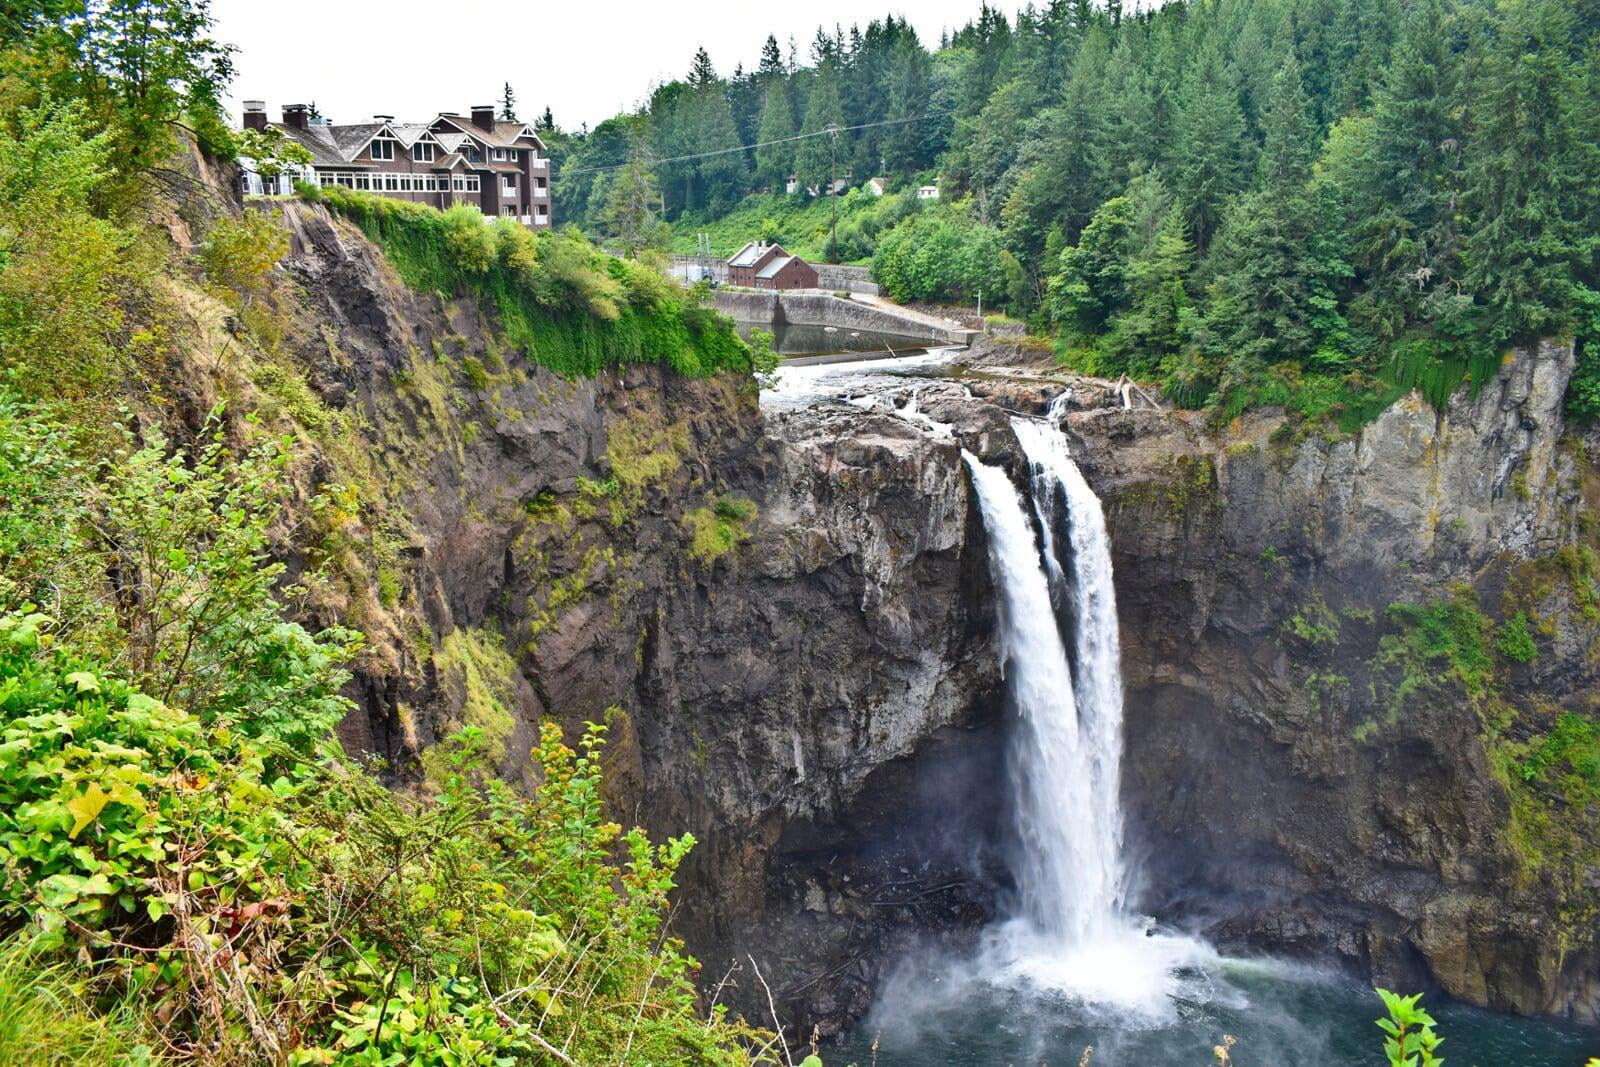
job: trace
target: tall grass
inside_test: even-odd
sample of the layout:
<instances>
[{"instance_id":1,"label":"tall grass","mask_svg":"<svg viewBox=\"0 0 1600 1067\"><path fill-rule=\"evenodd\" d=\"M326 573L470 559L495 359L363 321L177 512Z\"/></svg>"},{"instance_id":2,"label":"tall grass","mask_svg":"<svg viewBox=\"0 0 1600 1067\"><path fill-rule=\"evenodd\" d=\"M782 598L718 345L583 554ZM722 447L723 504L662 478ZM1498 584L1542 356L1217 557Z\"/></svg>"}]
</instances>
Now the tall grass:
<instances>
[{"instance_id":1,"label":"tall grass","mask_svg":"<svg viewBox=\"0 0 1600 1067\"><path fill-rule=\"evenodd\" d=\"M74 969L67 964L38 957L27 949L19 935L0 941L0 1063L20 1067L54 1067L68 1065L132 1067L162 1063L141 1027L137 1015L124 1003L105 1015L95 1011L74 988Z\"/></svg>"}]
</instances>

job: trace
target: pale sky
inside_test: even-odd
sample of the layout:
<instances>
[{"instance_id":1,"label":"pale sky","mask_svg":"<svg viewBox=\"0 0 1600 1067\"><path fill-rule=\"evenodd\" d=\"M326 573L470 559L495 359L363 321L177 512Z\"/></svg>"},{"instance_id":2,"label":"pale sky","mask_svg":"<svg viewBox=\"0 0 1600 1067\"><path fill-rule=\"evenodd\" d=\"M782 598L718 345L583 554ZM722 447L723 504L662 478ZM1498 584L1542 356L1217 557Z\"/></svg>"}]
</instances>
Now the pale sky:
<instances>
[{"instance_id":1,"label":"pale sky","mask_svg":"<svg viewBox=\"0 0 1600 1067\"><path fill-rule=\"evenodd\" d=\"M231 105L237 120L240 99L264 99L275 121L282 103L315 103L334 122L365 122L374 113L393 114L403 121L424 121L441 112L499 100L504 81L513 83L520 117L532 121L548 104L563 129L595 124L646 99L653 85L686 74L696 48L705 46L721 75L729 76L737 63L753 69L768 33L775 33L785 50L792 34L804 63L817 25L865 23L893 12L908 17L926 46L936 46L942 30L963 25L977 15L980 0L809 0L802 4L742 2L627 2L623 0L453 0L424 4L294 0L212 0L218 39L238 46Z\"/></svg>"}]
</instances>

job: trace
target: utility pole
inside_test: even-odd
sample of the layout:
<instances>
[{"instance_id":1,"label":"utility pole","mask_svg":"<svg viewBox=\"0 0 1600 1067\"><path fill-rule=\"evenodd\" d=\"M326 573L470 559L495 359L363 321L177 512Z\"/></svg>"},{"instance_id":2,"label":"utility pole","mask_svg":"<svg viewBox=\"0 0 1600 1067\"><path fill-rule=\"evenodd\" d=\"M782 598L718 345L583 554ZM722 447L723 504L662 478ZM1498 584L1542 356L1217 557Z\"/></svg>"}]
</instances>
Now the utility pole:
<instances>
[{"instance_id":1,"label":"utility pole","mask_svg":"<svg viewBox=\"0 0 1600 1067\"><path fill-rule=\"evenodd\" d=\"M840 129L836 124L830 124L826 130L830 135L830 161L829 192L831 212L829 253L828 260L831 264L837 262L836 231L837 222L836 175L836 157L837 139Z\"/></svg>"}]
</instances>

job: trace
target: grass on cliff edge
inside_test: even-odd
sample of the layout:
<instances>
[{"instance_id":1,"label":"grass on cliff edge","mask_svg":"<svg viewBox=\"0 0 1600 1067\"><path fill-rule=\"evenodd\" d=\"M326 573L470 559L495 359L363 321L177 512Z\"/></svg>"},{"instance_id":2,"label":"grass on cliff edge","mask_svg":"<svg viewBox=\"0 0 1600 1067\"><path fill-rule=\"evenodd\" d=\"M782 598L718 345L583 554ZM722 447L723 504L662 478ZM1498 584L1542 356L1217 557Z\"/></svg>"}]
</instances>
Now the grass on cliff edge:
<instances>
[{"instance_id":1,"label":"grass on cliff edge","mask_svg":"<svg viewBox=\"0 0 1600 1067\"><path fill-rule=\"evenodd\" d=\"M335 187L322 190L302 185L301 194L351 220L382 249L403 280L413 288L450 297L467 294L497 311L507 337L536 363L569 378L590 377L609 366L662 362L686 377L705 377L721 371L751 372L751 355L727 318L697 304L689 294L647 266L605 255L576 234L546 232L535 235L510 219L487 220L475 208L459 206L446 211Z\"/></svg>"}]
</instances>

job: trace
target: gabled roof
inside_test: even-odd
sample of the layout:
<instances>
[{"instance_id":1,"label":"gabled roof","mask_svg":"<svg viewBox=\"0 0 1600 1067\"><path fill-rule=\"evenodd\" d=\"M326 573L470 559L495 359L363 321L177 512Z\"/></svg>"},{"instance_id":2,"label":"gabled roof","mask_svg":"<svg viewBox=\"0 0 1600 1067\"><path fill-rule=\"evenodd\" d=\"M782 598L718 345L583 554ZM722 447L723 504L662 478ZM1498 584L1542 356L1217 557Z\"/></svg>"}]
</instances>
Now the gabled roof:
<instances>
[{"instance_id":1,"label":"gabled roof","mask_svg":"<svg viewBox=\"0 0 1600 1067\"><path fill-rule=\"evenodd\" d=\"M735 253L728 261L729 267L747 267L754 266L767 252L774 252L780 255L787 255L786 250L776 243L770 244L760 241L753 241L748 243Z\"/></svg>"},{"instance_id":2,"label":"gabled roof","mask_svg":"<svg viewBox=\"0 0 1600 1067\"><path fill-rule=\"evenodd\" d=\"M529 147L529 143L542 151L547 147L531 126L519 121L496 120L492 131L480 127L468 116L449 113L440 113L434 123L445 121L461 132L490 147Z\"/></svg>"},{"instance_id":3,"label":"gabled roof","mask_svg":"<svg viewBox=\"0 0 1600 1067\"><path fill-rule=\"evenodd\" d=\"M756 275L756 279L770 279L774 277L785 267L790 263L796 261L798 257L786 255L775 258L764 266Z\"/></svg>"}]
</instances>

